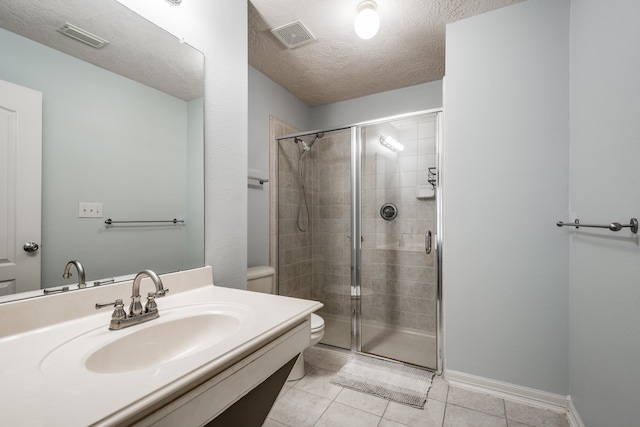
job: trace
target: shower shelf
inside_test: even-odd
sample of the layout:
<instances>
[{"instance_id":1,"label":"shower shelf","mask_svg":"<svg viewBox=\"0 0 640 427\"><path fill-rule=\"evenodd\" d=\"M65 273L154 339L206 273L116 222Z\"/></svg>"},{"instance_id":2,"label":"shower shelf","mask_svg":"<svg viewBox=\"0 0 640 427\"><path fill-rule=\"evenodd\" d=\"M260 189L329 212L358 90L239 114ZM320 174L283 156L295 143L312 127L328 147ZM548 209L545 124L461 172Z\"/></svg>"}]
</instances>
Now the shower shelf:
<instances>
[{"instance_id":1,"label":"shower shelf","mask_svg":"<svg viewBox=\"0 0 640 427\"><path fill-rule=\"evenodd\" d=\"M432 185L435 189L436 181L436 167L428 167L428 174L427 179L428 183Z\"/></svg>"}]
</instances>

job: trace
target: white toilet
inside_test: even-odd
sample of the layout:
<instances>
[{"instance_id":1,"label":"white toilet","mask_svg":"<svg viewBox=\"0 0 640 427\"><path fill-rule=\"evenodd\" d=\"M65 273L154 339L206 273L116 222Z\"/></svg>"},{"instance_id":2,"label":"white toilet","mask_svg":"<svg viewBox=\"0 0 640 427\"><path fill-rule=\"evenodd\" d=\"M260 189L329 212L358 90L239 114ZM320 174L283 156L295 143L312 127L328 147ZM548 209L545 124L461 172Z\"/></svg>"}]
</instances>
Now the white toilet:
<instances>
[{"instance_id":1,"label":"white toilet","mask_svg":"<svg viewBox=\"0 0 640 427\"><path fill-rule=\"evenodd\" d=\"M267 266L248 267L247 278L247 290L252 291L275 294L275 286L273 276L275 271L273 267ZM311 334L309 347L316 345L322 338L324 334L324 320L318 315L311 313ZM303 352L298 357L298 358L287 380L289 381L299 379L304 376L304 363Z\"/></svg>"}]
</instances>

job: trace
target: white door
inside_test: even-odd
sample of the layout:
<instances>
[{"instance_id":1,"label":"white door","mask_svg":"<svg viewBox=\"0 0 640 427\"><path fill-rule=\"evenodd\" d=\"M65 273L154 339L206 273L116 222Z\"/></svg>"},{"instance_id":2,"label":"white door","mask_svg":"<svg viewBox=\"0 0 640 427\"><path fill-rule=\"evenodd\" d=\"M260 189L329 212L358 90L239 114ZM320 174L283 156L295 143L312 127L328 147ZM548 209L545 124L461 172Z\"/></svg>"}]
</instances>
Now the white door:
<instances>
[{"instance_id":1,"label":"white door","mask_svg":"<svg viewBox=\"0 0 640 427\"><path fill-rule=\"evenodd\" d=\"M0 295L4 295L32 290L40 289L40 251L35 245L40 245L41 233L41 169L42 147L42 94L37 91L0 80Z\"/></svg>"}]
</instances>

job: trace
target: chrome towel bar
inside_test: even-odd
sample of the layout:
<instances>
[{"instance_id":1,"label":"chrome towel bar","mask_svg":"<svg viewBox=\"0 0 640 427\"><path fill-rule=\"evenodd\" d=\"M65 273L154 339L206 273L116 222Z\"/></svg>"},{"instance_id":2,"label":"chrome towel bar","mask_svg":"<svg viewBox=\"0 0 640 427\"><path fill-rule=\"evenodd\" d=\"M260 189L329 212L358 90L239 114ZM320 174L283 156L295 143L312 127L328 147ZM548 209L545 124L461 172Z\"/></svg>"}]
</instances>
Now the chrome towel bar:
<instances>
[{"instance_id":1,"label":"chrome towel bar","mask_svg":"<svg viewBox=\"0 0 640 427\"><path fill-rule=\"evenodd\" d=\"M635 218L631 218L628 224L621 224L617 222L613 222L607 225L581 224L577 218L573 223L567 223L560 221L555 224L559 227L568 226L572 226L576 228L584 227L597 228L605 228L615 232L619 231L623 228L629 228L634 233L638 233L638 220Z\"/></svg>"},{"instance_id":2,"label":"chrome towel bar","mask_svg":"<svg viewBox=\"0 0 640 427\"><path fill-rule=\"evenodd\" d=\"M261 185L267 182L269 182L269 180L265 178L261 178L252 176L248 176L248 179L251 180L259 181L260 186Z\"/></svg>"},{"instance_id":3,"label":"chrome towel bar","mask_svg":"<svg viewBox=\"0 0 640 427\"><path fill-rule=\"evenodd\" d=\"M109 218L110 219L105 220L105 224L110 225L115 224L136 223L168 223L179 224L177 223L184 224L186 220L179 220L174 218L173 220L169 220L147 221L115 221Z\"/></svg>"}]
</instances>

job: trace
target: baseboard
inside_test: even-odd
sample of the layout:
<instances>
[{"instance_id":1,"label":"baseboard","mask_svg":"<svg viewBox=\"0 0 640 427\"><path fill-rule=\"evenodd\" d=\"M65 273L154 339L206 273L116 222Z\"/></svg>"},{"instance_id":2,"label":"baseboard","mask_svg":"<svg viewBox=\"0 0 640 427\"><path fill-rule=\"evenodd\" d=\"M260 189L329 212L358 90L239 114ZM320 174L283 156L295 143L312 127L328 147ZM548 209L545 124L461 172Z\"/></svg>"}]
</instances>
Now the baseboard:
<instances>
[{"instance_id":1,"label":"baseboard","mask_svg":"<svg viewBox=\"0 0 640 427\"><path fill-rule=\"evenodd\" d=\"M570 401L569 397L546 392L486 378L451 370L446 370L444 374L446 380L452 385L469 390L491 395L508 400L548 410L559 413L567 413L570 409L569 405ZM580 424L576 424L575 427L585 427Z\"/></svg>"},{"instance_id":2,"label":"baseboard","mask_svg":"<svg viewBox=\"0 0 640 427\"><path fill-rule=\"evenodd\" d=\"M570 396L567 396L567 407L568 411L567 415L570 427L585 427L585 425L580 417L576 408Z\"/></svg>"}]
</instances>

